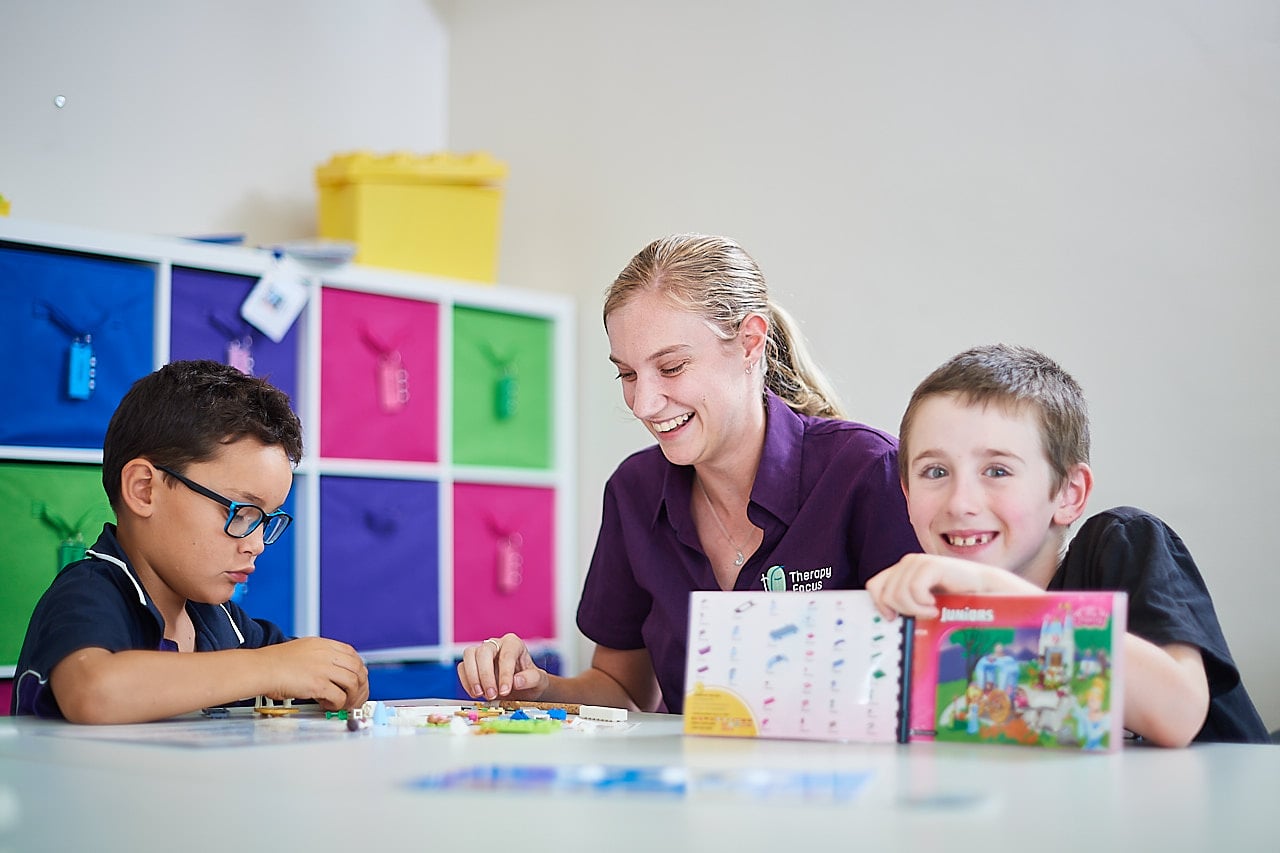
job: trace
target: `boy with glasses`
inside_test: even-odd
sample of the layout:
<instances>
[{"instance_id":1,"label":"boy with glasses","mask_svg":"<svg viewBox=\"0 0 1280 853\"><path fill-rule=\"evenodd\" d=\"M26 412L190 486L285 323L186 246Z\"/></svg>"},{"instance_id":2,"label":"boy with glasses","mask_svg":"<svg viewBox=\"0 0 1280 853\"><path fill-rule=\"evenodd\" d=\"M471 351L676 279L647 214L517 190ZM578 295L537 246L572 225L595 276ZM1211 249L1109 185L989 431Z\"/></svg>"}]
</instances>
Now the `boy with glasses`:
<instances>
[{"instance_id":1,"label":"boy with glasses","mask_svg":"<svg viewBox=\"0 0 1280 853\"><path fill-rule=\"evenodd\" d=\"M317 637L290 639L273 623L252 619L230 599L236 586L253 573L255 558L289 526L292 518L280 509L292 485L292 469L302 454L301 426L285 394L267 383L212 361L176 361L135 382L113 415L103 443L103 484L118 522L107 525L85 558L61 571L34 609L16 670L12 711L93 724L149 721L258 696L314 699L326 710L359 708L368 698L367 668L354 649L344 643Z\"/></svg>"}]
</instances>

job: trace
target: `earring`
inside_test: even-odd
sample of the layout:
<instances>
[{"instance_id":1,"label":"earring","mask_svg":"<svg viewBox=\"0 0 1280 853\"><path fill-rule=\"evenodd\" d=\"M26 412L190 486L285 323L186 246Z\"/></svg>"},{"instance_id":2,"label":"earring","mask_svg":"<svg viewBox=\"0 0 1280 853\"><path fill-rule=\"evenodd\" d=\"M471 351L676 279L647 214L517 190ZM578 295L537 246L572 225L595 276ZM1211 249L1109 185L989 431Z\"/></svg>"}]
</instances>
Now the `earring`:
<instances>
[{"instance_id":1,"label":"earring","mask_svg":"<svg viewBox=\"0 0 1280 853\"><path fill-rule=\"evenodd\" d=\"M745 369L745 373L749 375L752 373L753 367L753 363L748 363Z\"/></svg>"}]
</instances>

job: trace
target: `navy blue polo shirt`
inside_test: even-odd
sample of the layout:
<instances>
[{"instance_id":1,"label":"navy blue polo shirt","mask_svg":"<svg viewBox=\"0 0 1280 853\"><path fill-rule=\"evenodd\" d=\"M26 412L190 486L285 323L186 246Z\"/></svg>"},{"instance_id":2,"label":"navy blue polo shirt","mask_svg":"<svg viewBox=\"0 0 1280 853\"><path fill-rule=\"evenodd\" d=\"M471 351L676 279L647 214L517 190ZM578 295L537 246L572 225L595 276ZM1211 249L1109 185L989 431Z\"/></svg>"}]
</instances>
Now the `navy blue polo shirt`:
<instances>
[{"instance_id":1,"label":"navy blue polo shirt","mask_svg":"<svg viewBox=\"0 0 1280 853\"><path fill-rule=\"evenodd\" d=\"M858 423L799 415L769 392L764 448L748 506L749 519L764 532L761 545L739 571L735 590L806 590L863 588L868 578L920 548L909 521L897 470L897 442L890 434ZM689 592L719 589L710 563L702 549L690 509L694 468L670 464L656 444L625 459L606 484L601 527L577 613L578 626L589 639L609 649L649 651L667 710L679 714L683 704Z\"/></svg>"},{"instance_id":2,"label":"navy blue polo shirt","mask_svg":"<svg viewBox=\"0 0 1280 853\"><path fill-rule=\"evenodd\" d=\"M63 717L48 681L51 670L63 659L82 648L99 647L110 651L141 650L178 651L175 643L164 638L164 622L117 542L114 525L107 524L85 559L67 567L58 574L33 611L15 673L11 713L59 718ZM290 640L274 623L251 619L236 603L207 604L188 601L186 609L195 627L195 650L202 651L261 647Z\"/></svg>"}]
</instances>

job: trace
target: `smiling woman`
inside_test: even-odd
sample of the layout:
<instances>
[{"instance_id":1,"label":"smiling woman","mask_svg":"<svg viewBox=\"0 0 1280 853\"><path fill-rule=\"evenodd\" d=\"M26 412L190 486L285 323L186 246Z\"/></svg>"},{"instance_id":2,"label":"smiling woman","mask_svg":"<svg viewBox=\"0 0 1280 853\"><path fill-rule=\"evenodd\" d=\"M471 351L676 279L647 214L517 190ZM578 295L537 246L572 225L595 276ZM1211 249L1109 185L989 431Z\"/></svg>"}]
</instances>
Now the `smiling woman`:
<instances>
[{"instance_id":1,"label":"smiling woman","mask_svg":"<svg viewBox=\"0 0 1280 853\"><path fill-rule=\"evenodd\" d=\"M757 263L734 241L718 236L676 235L654 241L633 258L608 290L602 314L625 403L657 443L623 461L606 485L601 527L578 610L578 627L597 644L590 669L572 677L554 677L536 667L523 641L513 634L466 649L458 669L462 686L473 696L570 701L677 712L682 709L689 592L710 589L843 589L863 587L869 577L917 548L897 478L897 440L880 430L843 419L828 384L810 360L789 316L770 299Z\"/></svg>"}]
</instances>

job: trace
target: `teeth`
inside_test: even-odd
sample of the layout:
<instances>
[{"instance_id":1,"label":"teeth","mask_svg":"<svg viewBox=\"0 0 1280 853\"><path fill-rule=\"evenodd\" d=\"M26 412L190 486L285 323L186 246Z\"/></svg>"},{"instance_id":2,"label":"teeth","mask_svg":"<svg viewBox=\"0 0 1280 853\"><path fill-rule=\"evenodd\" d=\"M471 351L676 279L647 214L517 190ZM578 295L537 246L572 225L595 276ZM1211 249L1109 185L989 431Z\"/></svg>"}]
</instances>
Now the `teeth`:
<instances>
[{"instance_id":1,"label":"teeth","mask_svg":"<svg viewBox=\"0 0 1280 853\"><path fill-rule=\"evenodd\" d=\"M953 546L962 547L969 547L987 544L991 539L991 535L986 533L962 537L953 535L949 537L950 542Z\"/></svg>"},{"instance_id":2,"label":"teeth","mask_svg":"<svg viewBox=\"0 0 1280 853\"><path fill-rule=\"evenodd\" d=\"M672 430L684 424L692 417L692 413L688 413L669 420L660 422L655 422L654 427L657 432L664 433Z\"/></svg>"}]
</instances>

